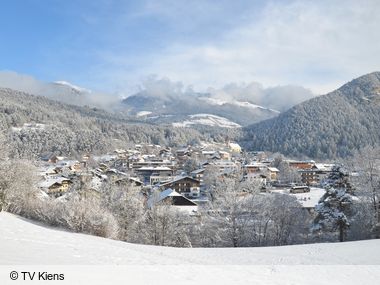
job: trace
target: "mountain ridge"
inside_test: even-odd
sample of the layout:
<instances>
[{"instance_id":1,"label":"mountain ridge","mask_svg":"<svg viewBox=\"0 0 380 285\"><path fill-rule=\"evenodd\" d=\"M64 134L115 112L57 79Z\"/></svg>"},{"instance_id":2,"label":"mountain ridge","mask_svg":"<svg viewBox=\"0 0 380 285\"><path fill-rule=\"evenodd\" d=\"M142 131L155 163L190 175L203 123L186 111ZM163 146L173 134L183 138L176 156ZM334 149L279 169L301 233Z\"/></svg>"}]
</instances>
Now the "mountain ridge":
<instances>
[{"instance_id":1,"label":"mountain ridge","mask_svg":"<svg viewBox=\"0 0 380 285\"><path fill-rule=\"evenodd\" d=\"M201 113L209 114L217 116L224 117L233 122L240 125L246 125L252 122L256 122L276 116L280 112L262 106L256 105L250 102L241 102L237 100L223 100L212 98L208 93L195 93L191 96L187 95L178 96L174 97L169 95L165 96L153 96L142 92L125 98L122 102L127 113L131 115L136 115L141 111L151 112L147 118L158 123L179 123L183 118L183 116L189 116Z\"/></svg>"},{"instance_id":2,"label":"mountain ridge","mask_svg":"<svg viewBox=\"0 0 380 285\"><path fill-rule=\"evenodd\" d=\"M347 157L357 150L367 145L376 145L380 143L380 72L372 72L352 80L334 91L327 94L310 99L295 106L275 118L251 125L244 129L245 133L242 142L250 149L256 149L280 152L286 155L311 157L312 158L326 158Z\"/></svg>"},{"instance_id":3,"label":"mountain ridge","mask_svg":"<svg viewBox=\"0 0 380 285\"><path fill-rule=\"evenodd\" d=\"M123 114L117 113L111 113L98 108L82 107L59 102L48 98L6 88L0 88L0 129L7 137L12 157L30 158L46 152L53 152L57 154L72 155L83 153L102 153L112 150L117 146L124 147L132 143L149 143L167 145L178 145L187 144L193 140L199 140L203 137L201 133L194 129L175 128L171 126L160 126L131 119ZM218 136L217 131L214 136ZM35 125L41 126L36 128Z\"/></svg>"}]
</instances>

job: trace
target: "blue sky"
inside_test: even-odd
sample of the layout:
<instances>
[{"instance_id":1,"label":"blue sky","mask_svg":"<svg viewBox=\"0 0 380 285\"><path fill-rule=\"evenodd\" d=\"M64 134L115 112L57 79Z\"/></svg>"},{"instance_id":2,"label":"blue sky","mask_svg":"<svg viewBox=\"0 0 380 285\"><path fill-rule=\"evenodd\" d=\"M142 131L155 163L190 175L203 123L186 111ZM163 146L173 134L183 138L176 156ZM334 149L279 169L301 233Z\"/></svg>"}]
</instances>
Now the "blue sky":
<instances>
[{"instance_id":1,"label":"blue sky","mask_svg":"<svg viewBox=\"0 0 380 285\"><path fill-rule=\"evenodd\" d=\"M204 90L208 87L219 87L231 82L259 82L266 86L292 84L305 86L317 93L326 92L357 76L380 69L380 32L380 4L377 0L353 1L250 1L241 0L227 1L144 0L138 1L96 0L89 1L79 0L3 0L0 6L0 70L7 70L30 75L42 81L66 80L87 88L108 92L131 93L148 76L153 74L160 78L166 77L173 81L180 81L199 90Z\"/></svg>"}]
</instances>

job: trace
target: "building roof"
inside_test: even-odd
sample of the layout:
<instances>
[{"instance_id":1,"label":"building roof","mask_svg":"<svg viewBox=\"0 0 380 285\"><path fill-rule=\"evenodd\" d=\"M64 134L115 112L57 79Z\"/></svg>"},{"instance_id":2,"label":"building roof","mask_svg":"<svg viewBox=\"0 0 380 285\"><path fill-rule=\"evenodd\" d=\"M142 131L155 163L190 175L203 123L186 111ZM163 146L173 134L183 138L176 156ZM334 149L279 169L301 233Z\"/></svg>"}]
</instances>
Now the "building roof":
<instances>
[{"instance_id":1,"label":"building roof","mask_svg":"<svg viewBox=\"0 0 380 285\"><path fill-rule=\"evenodd\" d=\"M266 165L262 163L258 162L254 162L249 164L244 165L245 168L251 168L256 167L254 168L259 167L265 167Z\"/></svg>"},{"instance_id":2,"label":"building roof","mask_svg":"<svg viewBox=\"0 0 380 285\"><path fill-rule=\"evenodd\" d=\"M332 171L332 168L336 165L334 164L327 164L319 163L315 163L315 168L321 171Z\"/></svg>"},{"instance_id":3,"label":"building roof","mask_svg":"<svg viewBox=\"0 0 380 285\"><path fill-rule=\"evenodd\" d=\"M61 177L52 177L43 181L42 180L39 184L39 187L44 188L48 188L55 184L62 184L62 182L66 181L71 182L70 179L63 177L59 176Z\"/></svg>"},{"instance_id":4,"label":"building roof","mask_svg":"<svg viewBox=\"0 0 380 285\"><path fill-rule=\"evenodd\" d=\"M277 168L273 167L267 167L268 170L272 172L279 172L279 170Z\"/></svg>"},{"instance_id":5,"label":"building roof","mask_svg":"<svg viewBox=\"0 0 380 285\"><path fill-rule=\"evenodd\" d=\"M189 179L194 181L200 183L200 181L189 176L177 176L175 177L171 180L164 182L161 186L169 185L175 183L184 179Z\"/></svg>"},{"instance_id":6,"label":"building roof","mask_svg":"<svg viewBox=\"0 0 380 285\"><path fill-rule=\"evenodd\" d=\"M193 202L180 194L174 190L170 188L169 188L157 194L153 195L148 199L147 204L149 208L153 206L153 205L169 198L171 198L171 204L174 206L196 206L196 203Z\"/></svg>"},{"instance_id":7,"label":"building roof","mask_svg":"<svg viewBox=\"0 0 380 285\"><path fill-rule=\"evenodd\" d=\"M200 168L200 169L195 170L190 173L192 174L198 174L203 172L206 170L204 168Z\"/></svg>"},{"instance_id":8,"label":"building roof","mask_svg":"<svg viewBox=\"0 0 380 285\"><path fill-rule=\"evenodd\" d=\"M162 166L163 167L153 167L146 166L142 167L135 170L142 171L171 171L171 168Z\"/></svg>"}]
</instances>

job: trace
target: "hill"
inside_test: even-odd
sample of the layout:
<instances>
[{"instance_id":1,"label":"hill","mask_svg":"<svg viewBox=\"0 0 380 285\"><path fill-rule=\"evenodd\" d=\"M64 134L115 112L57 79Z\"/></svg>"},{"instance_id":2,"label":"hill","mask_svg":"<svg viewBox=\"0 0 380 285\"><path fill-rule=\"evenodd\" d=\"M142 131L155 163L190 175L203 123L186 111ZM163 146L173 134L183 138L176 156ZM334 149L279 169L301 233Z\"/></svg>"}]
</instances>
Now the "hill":
<instances>
[{"instance_id":1,"label":"hill","mask_svg":"<svg viewBox=\"0 0 380 285\"><path fill-rule=\"evenodd\" d=\"M356 150L368 145L378 145L380 141L380 72L374 72L355 79L329 94L311 99L295 106L275 118L251 125L244 130L243 144L250 149L277 152L296 157L327 158L347 157Z\"/></svg>"},{"instance_id":2,"label":"hill","mask_svg":"<svg viewBox=\"0 0 380 285\"><path fill-rule=\"evenodd\" d=\"M375 284L379 277L380 251L379 240L326 244L313 244L277 247L251 248L177 248L150 246L133 244L49 228L8 213L0 212L0 265L12 265L12 268L3 266L0 270L0 279L3 275L6 285L10 271L19 268L25 271L29 266L40 267L65 273L65 280L76 276L83 281L74 284L104 284L105 280L114 284L121 284L127 280L137 284L173 284L185 279L185 284L208 284L213 281L222 284L245 284L249 281L260 284ZM117 265L122 274L105 275L108 269L100 266L88 268L76 265ZM62 266L46 267L49 264Z\"/></svg>"},{"instance_id":3,"label":"hill","mask_svg":"<svg viewBox=\"0 0 380 285\"><path fill-rule=\"evenodd\" d=\"M257 105L250 102L235 100L223 100L210 96L210 94L195 93L167 94L160 96L154 96L146 91L142 91L123 100L122 103L128 114L138 116L144 112L146 121L160 123L173 123L176 125L180 124L191 116L202 113L222 117L227 119L238 125L246 126L250 123L259 121L277 116L279 112L275 110ZM202 125L202 122L197 122L197 124ZM219 127L225 127L222 123Z\"/></svg>"},{"instance_id":4,"label":"hill","mask_svg":"<svg viewBox=\"0 0 380 285\"><path fill-rule=\"evenodd\" d=\"M82 107L58 102L41 96L37 96L10 89L0 88L0 130L8 135L12 155L18 157L29 157L47 152L54 152L58 154L71 155L87 152L104 152L112 149L116 146L122 147L131 143L152 143L166 145L182 145L203 137L201 133L192 129L174 128L170 126L160 126L144 123L130 118L120 113L110 113L98 108Z\"/></svg>"}]
</instances>

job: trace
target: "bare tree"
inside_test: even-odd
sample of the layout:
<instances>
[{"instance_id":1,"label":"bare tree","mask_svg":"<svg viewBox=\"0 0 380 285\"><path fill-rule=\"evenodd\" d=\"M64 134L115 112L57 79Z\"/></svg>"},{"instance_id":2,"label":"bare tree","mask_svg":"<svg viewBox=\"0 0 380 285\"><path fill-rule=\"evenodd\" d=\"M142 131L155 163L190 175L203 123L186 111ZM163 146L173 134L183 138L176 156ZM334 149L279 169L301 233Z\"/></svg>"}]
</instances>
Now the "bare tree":
<instances>
[{"instance_id":1,"label":"bare tree","mask_svg":"<svg viewBox=\"0 0 380 285\"><path fill-rule=\"evenodd\" d=\"M355 186L357 195L369 200L372 203L373 213L376 219L377 223L380 223L380 166L380 147L372 147L368 146L357 152L354 156L353 160L351 160L351 168L356 174L352 179L353 183Z\"/></svg>"},{"instance_id":2,"label":"bare tree","mask_svg":"<svg viewBox=\"0 0 380 285\"><path fill-rule=\"evenodd\" d=\"M119 228L119 239L131 242L139 242L136 237L138 229L137 228L137 224L144 214L144 198L140 190L135 187L131 184L120 186L109 183L106 183L102 189L102 204L111 212L118 222Z\"/></svg>"},{"instance_id":3,"label":"bare tree","mask_svg":"<svg viewBox=\"0 0 380 285\"><path fill-rule=\"evenodd\" d=\"M248 225L251 219L251 215L253 198L260 190L253 185L246 182L242 182L237 179L226 178L217 184L214 193L214 199L212 203L212 207L209 211L209 227L215 227L216 225L218 238L226 246L231 246L235 247L242 246L246 244L245 238L248 230Z\"/></svg>"},{"instance_id":4,"label":"bare tree","mask_svg":"<svg viewBox=\"0 0 380 285\"><path fill-rule=\"evenodd\" d=\"M278 163L278 168L280 171L279 180L281 180L281 182L292 183L297 183L301 181L301 176L297 169L290 166L289 165L286 161L281 161L279 162Z\"/></svg>"},{"instance_id":5,"label":"bare tree","mask_svg":"<svg viewBox=\"0 0 380 285\"><path fill-rule=\"evenodd\" d=\"M8 160L0 162L0 190L2 198L1 204L3 209L15 213L30 216L33 209L32 204L33 200L37 199L39 192L37 185L36 170L33 164L27 161L15 160Z\"/></svg>"},{"instance_id":6,"label":"bare tree","mask_svg":"<svg viewBox=\"0 0 380 285\"><path fill-rule=\"evenodd\" d=\"M268 194L267 209L263 208L270 219L270 232L272 243L274 246L298 243L304 241L309 229L309 227L311 220L308 213L301 205L294 196L275 194Z\"/></svg>"},{"instance_id":7,"label":"bare tree","mask_svg":"<svg viewBox=\"0 0 380 285\"><path fill-rule=\"evenodd\" d=\"M138 229L137 236L140 243L165 246L190 247L191 245L188 235L188 220L193 218L187 214L182 213L172 207L170 201L159 201L153 196L153 202L146 210L140 221L138 223ZM157 193L152 194L157 197Z\"/></svg>"}]
</instances>

